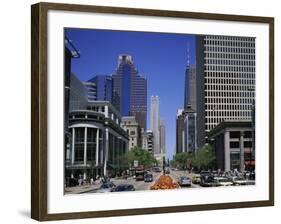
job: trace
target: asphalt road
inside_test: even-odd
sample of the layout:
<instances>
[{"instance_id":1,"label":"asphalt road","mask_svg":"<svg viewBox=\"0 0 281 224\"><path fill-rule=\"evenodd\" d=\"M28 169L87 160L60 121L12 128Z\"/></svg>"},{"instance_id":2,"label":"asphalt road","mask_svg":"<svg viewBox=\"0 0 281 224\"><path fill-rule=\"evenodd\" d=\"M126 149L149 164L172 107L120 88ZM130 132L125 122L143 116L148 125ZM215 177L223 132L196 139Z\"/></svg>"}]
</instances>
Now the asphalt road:
<instances>
[{"instance_id":1,"label":"asphalt road","mask_svg":"<svg viewBox=\"0 0 281 224\"><path fill-rule=\"evenodd\" d=\"M117 186L121 184L132 184L137 192L138 191L150 190L150 188L155 182L162 174L162 172L156 173L157 172L152 172L153 176L153 181L151 182L138 181L131 177L132 178L124 179L118 179L112 178L111 181ZM177 183L180 176L188 176L191 178L192 178L192 174L190 174L186 171L172 171L171 169L169 176L171 176L174 182ZM87 193L95 193L101 184L97 185L95 190L87 191ZM186 188L191 188L200 187L200 185L191 184L191 187L183 187Z\"/></svg>"},{"instance_id":2,"label":"asphalt road","mask_svg":"<svg viewBox=\"0 0 281 224\"><path fill-rule=\"evenodd\" d=\"M188 176L191 180L192 178L192 174L191 174L187 171L179 171L171 170L169 175L173 178L174 182L178 183L178 181L179 177L184 176ZM201 186L198 184L199 185L191 183L191 188L197 188ZM183 188L187 188L189 187L185 187Z\"/></svg>"}]
</instances>

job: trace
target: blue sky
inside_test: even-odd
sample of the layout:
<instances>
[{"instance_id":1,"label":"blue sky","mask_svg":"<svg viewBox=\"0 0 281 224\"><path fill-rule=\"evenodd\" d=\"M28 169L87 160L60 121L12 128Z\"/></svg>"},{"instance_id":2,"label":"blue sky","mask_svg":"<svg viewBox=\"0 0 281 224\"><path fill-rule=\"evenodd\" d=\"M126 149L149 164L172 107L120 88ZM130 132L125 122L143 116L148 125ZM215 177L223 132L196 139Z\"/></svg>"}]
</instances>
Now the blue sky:
<instances>
[{"instance_id":1,"label":"blue sky","mask_svg":"<svg viewBox=\"0 0 281 224\"><path fill-rule=\"evenodd\" d=\"M135 66L140 74L147 78L148 88L148 103L147 124L149 129L150 95L159 95L159 107L160 115L164 120L166 124L166 155L171 158L175 150L176 138L176 114L178 109L183 107L184 99L184 82L185 70L188 56L187 49L189 44L190 63L195 65L195 40L194 35L142 32L113 31L107 30L77 29L66 28L66 34L80 53L80 59L72 59L72 71L81 81L85 81L96 75L110 75L116 71L118 54L128 54L132 55Z\"/></svg>"}]
</instances>

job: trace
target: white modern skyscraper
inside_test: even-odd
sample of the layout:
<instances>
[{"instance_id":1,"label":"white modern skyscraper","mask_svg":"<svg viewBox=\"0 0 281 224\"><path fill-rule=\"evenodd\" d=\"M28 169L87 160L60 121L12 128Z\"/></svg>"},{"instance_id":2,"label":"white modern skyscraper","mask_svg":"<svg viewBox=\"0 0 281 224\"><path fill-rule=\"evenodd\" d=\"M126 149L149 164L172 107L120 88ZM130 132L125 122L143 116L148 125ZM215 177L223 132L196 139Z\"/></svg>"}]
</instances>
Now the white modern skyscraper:
<instances>
[{"instance_id":1,"label":"white modern skyscraper","mask_svg":"<svg viewBox=\"0 0 281 224\"><path fill-rule=\"evenodd\" d=\"M160 139L159 122L159 97L157 96L151 96L150 113L150 129L152 130L154 138L154 151L153 149L154 154L158 154L161 153L160 148Z\"/></svg>"},{"instance_id":2,"label":"white modern skyscraper","mask_svg":"<svg viewBox=\"0 0 281 224\"><path fill-rule=\"evenodd\" d=\"M166 133L165 128L165 123L163 119L160 119L159 131L160 133L160 153L165 154L166 148L165 149L166 145L166 142L165 131Z\"/></svg>"}]
</instances>

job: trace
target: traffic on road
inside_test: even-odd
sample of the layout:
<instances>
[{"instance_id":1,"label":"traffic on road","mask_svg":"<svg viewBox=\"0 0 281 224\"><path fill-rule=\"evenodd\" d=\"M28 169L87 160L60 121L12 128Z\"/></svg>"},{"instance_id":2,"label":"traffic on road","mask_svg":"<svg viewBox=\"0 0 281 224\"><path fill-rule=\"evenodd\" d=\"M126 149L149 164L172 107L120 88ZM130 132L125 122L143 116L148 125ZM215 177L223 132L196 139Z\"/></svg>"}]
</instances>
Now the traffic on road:
<instances>
[{"instance_id":1,"label":"traffic on road","mask_svg":"<svg viewBox=\"0 0 281 224\"><path fill-rule=\"evenodd\" d=\"M171 168L163 171L158 167L154 167L148 170L136 172L133 176L118 177L103 179L99 179L90 183L77 180L73 180L69 181L69 186L66 187L66 192L71 194L80 193L101 193L133 191L155 190L168 189L194 188L213 187L221 187L234 186L251 185L255 184L255 172L241 172L233 171L221 173L223 172L207 171L193 172Z\"/></svg>"}]
</instances>

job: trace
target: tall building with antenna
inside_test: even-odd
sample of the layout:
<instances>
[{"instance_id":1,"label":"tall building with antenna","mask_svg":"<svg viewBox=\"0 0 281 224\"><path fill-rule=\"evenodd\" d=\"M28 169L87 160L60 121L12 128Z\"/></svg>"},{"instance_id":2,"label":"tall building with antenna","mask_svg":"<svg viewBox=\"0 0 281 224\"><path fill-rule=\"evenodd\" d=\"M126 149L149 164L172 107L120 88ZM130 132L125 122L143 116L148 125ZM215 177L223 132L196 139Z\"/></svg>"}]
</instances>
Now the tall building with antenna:
<instances>
[{"instance_id":1,"label":"tall building with antenna","mask_svg":"<svg viewBox=\"0 0 281 224\"><path fill-rule=\"evenodd\" d=\"M190 44L188 41L187 46L187 63L185 72L185 76L184 95L184 107L186 109L190 103L192 109L196 110L196 69L194 64L193 66L190 62Z\"/></svg>"}]
</instances>

